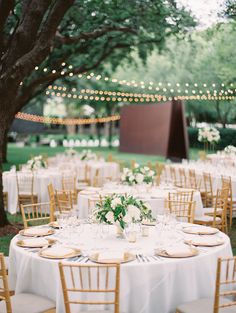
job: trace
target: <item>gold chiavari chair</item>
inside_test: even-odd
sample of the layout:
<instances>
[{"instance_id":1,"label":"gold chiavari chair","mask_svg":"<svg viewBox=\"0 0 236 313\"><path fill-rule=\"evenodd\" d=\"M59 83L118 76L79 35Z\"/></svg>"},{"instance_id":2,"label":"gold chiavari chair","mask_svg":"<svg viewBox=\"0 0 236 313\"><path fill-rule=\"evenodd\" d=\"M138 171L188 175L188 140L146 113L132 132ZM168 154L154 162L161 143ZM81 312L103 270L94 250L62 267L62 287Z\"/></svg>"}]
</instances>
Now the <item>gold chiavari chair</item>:
<instances>
[{"instance_id":1,"label":"gold chiavari chair","mask_svg":"<svg viewBox=\"0 0 236 313\"><path fill-rule=\"evenodd\" d=\"M93 177L91 185L94 187L101 187L102 183L102 179L101 174L99 169L96 169L94 177Z\"/></svg>"},{"instance_id":2,"label":"gold chiavari chair","mask_svg":"<svg viewBox=\"0 0 236 313\"><path fill-rule=\"evenodd\" d=\"M138 163L134 160L131 160L131 169L134 169L135 168L135 164Z\"/></svg>"},{"instance_id":3,"label":"gold chiavari chair","mask_svg":"<svg viewBox=\"0 0 236 313\"><path fill-rule=\"evenodd\" d=\"M183 168L179 168L179 179L180 187L185 188L187 187L187 178L185 173L185 169Z\"/></svg>"},{"instance_id":4,"label":"gold chiavari chair","mask_svg":"<svg viewBox=\"0 0 236 313\"><path fill-rule=\"evenodd\" d=\"M18 195L18 202L19 208L21 204L29 204L36 203L38 202L38 198L37 194L34 193L34 177L33 173L22 173L18 174L16 171L16 179Z\"/></svg>"},{"instance_id":5,"label":"gold chiavari chair","mask_svg":"<svg viewBox=\"0 0 236 313\"><path fill-rule=\"evenodd\" d=\"M177 307L176 313L221 313L232 313L236 312L236 300L235 302L236 290L235 286L236 284L236 257L230 258L218 259L216 277L215 294L214 298L205 298L186 303L181 305Z\"/></svg>"},{"instance_id":6,"label":"gold chiavari chair","mask_svg":"<svg viewBox=\"0 0 236 313\"><path fill-rule=\"evenodd\" d=\"M74 176L67 176L63 175L62 178L62 189L68 191L70 190L71 192L74 204L78 203L77 202L77 196L78 192L76 186L76 177Z\"/></svg>"},{"instance_id":7,"label":"gold chiavari chair","mask_svg":"<svg viewBox=\"0 0 236 313\"><path fill-rule=\"evenodd\" d=\"M199 159L202 161L206 161L207 157L206 152L204 151L199 151L198 154Z\"/></svg>"},{"instance_id":8,"label":"gold chiavari chair","mask_svg":"<svg viewBox=\"0 0 236 313\"><path fill-rule=\"evenodd\" d=\"M109 154L107 158L107 162L114 162L114 159L112 154Z\"/></svg>"},{"instance_id":9,"label":"gold chiavari chair","mask_svg":"<svg viewBox=\"0 0 236 313\"><path fill-rule=\"evenodd\" d=\"M202 225L215 227L218 228L224 232L227 232L227 222L226 213L227 209L228 193L228 189L221 189L217 190L216 198L214 202L214 207L212 208L205 208L204 211L204 216L197 217L195 218L194 223Z\"/></svg>"},{"instance_id":10,"label":"gold chiavari chair","mask_svg":"<svg viewBox=\"0 0 236 313\"><path fill-rule=\"evenodd\" d=\"M66 313L72 313L72 309L80 305L113 306L114 310L97 310L91 312L104 313L119 313L120 274L120 264L92 265L65 263L60 262L59 267L64 299ZM84 313L89 311L83 309L78 312ZM86 298L82 296L86 294Z\"/></svg>"},{"instance_id":11,"label":"gold chiavari chair","mask_svg":"<svg viewBox=\"0 0 236 313\"><path fill-rule=\"evenodd\" d=\"M193 198L194 190L190 190L186 191L180 190L181 191L173 192L169 192L168 195L168 200L170 201L174 200L172 201L191 202L193 201Z\"/></svg>"},{"instance_id":12,"label":"gold chiavari chair","mask_svg":"<svg viewBox=\"0 0 236 313\"><path fill-rule=\"evenodd\" d=\"M170 172L170 175L171 181L174 185L178 187L182 187L180 179L177 176L177 172L175 167L174 166L170 166L169 168Z\"/></svg>"},{"instance_id":13,"label":"gold chiavari chair","mask_svg":"<svg viewBox=\"0 0 236 313\"><path fill-rule=\"evenodd\" d=\"M165 202L165 206L169 211L170 213L175 215L179 220L190 223L193 223L194 219L195 211L195 202L193 201L188 201L170 200L166 200Z\"/></svg>"},{"instance_id":14,"label":"gold chiavari chair","mask_svg":"<svg viewBox=\"0 0 236 313\"><path fill-rule=\"evenodd\" d=\"M102 201L102 197L97 195L96 197L95 195L88 198L88 215L91 215L94 211L96 207L96 205L97 203Z\"/></svg>"},{"instance_id":15,"label":"gold chiavari chair","mask_svg":"<svg viewBox=\"0 0 236 313\"><path fill-rule=\"evenodd\" d=\"M147 163L147 167L149 167L152 171L153 169L153 165L149 160Z\"/></svg>"},{"instance_id":16,"label":"gold chiavari chair","mask_svg":"<svg viewBox=\"0 0 236 313\"><path fill-rule=\"evenodd\" d=\"M5 313L45 313L55 313L55 304L52 300L30 293L20 293L10 296L8 284L7 273L4 260L4 255L0 252L0 312Z\"/></svg>"},{"instance_id":17,"label":"gold chiavari chair","mask_svg":"<svg viewBox=\"0 0 236 313\"><path fill-rule=\"evenodd\" d=\"M8 192L3 192L3 197L4 207L7 211L8 207Z\"/></svg>"},{"instance_id":18,"label":"gold chiavari chair","mask_svg":"<svg viewBox=\"0 0 236 313\"><path fill-rule=\"evenodd\" d=\"M163 164L159 164L157 161L155 166L156 170L156 184L159 185L160 185L162 178L163 173L165 173L165 165Z\"/></svg>"},{"instance_id":19,"label":"gold chiavari chair","mask_svg":"<svg viewBox=\"0 0 236 313\"><path fill-rule=\"evenodd\" d=\"M21 211L24 227L24 228L28 228L30 223L34 224L32 225L46 224L52 221L51 219L51 215L50 211L51 207L50 206L50 202L46 202L48 203L39 203L33 204L21 205Z\"/></svg>"},{"instance_id":20,"label":"gold chiavari chair","mask_svg":"<svg viewBox=\"0 0 236 313\"><path fill-rule=\"evenodd\" d=\"M224 188L228 188L229 190L228 201L227 210L229 213L229 219L230 229L232 226L233 211L235 211L236 209L236 198L233 198L232 187L232 181L230 176L228 177L226 177L222 175L221 178L222 186L223 190Z\"/></svg>"},{"instance_id":21,"label":"gold chiavari chair","mask_svg":"<svg viewBox=\"0 0 236 313\"><path fill-rule=\"evenodd\" d=\"M48 191L50 206L50 212L51 216L50 217L51 221L54 221L55 219L55 213L57 208L56 205L56 201L54 188L52 184L50 183L48 186Z\"/></svg>"},{"instance_id":22,"label":"gold chiavari chair","mask_svg":"<svg viewBox=\"0 0 236 313\"><path fill-rule=\"evenodd\" d=\"M59 211L60 212L64 211L68 211L73 210L73 195L71 191L72 190L56 190L55 193L55 198L57 207Z\"/></svg>"},{"instance_id":23,"label":"gold chiavari chair","mask_svg":"<svg viewBox=\"0 0 236 313\"><path fill-rule=\"evenodd\" d=\"M210 173L203 173L204 191L204 206L207 207L211 207L214 203L215 197L213 193L212 182L212 178Z\"/></svg>"},{"instance_id":24,"label":"gold chiavari chair","mask_svg":"<svg viewBox=\"0 0 236 313\"><path fill-rule=\"evenodd\" d=\"M198 190L200 191L201 185L201 180L199 179L197 179L196 175L195 170L191 170L190 168L189 172L189 176L188 174L189 182L188 180L189 186L189 187L193 189Z\"/></svg>"}]
</instances>

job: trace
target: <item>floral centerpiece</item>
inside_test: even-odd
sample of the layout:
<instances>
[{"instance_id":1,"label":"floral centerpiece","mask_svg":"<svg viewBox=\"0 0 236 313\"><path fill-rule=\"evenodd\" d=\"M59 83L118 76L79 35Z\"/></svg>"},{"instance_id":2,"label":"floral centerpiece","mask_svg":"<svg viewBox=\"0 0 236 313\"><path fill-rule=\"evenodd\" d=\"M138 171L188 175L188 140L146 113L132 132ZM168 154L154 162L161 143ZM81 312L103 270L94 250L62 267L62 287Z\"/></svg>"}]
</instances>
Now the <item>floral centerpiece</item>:
<instances>
[{"instance_id":1,"label":"floral centerpiece","mask_svg":"<svg viewBox=\"0 0 236 313\"><path fill-rule=\"evenodd\" d=\"M143 220L148 220L152 221L153 219L150 205L149 204L137 199L130 195L122 195L114 194L110 196L106 196L104 199L97 203L95 213L96 220L109 224L115 224L123 230L127 225L131 223L140 222Z\"/></svg>"},{"instance_id":2,"label":"floral centerpiece","mask_svg":"<svg viewBox=\"0 0 236 313\"><path fill-rule=\"evenodd\" d=\"M236 147L232 145L228 145L228 146L224 148L224 153L229 154L236 154Z\"/></svg>"},{"instance_id":3,"label":"floral centerpiece","mask_svg":"<svg viewBox=\"0 0 236 313\"><path fill-rule=\"evenodd\" d=\"M220 133L216 128L212 127L207 127L203 128L199 128L198 135L198 141L204 143L204 148L206 151L208 147L208 143L213 147L220 139Z\"/></svg>"},{"instance_id":4,"label":"floral centerpiece","mask_svg":"<svg viewBox=\"0 0 236 313\"><path fill-rule=\"evenodd\" d=\"M85 149L80 153L79 158L80 156L80 160L85 161L93 160L97 160L97 154L92 152L90 149Z\"/></svg>"},{"instance_id":5,"label":"floral centerpiece","mask_svg":"<svg viewBox=\"0 0 236 313\"><path fill-rule=\"evenodd\" d=\"M66 150L65 151L66 155L70 157L72 157L78 154L79 153L75 150L71 148Z\"/></svg>"},{"instance_id":6,"label":"floral centerpiece","mask_svg":"<svg viewBox=\"0 0 236 313\"><path fill-rule=\"evenodd\" d=\"M146 166L142 166L136 163L133 170L124 167L123 172L121 178L122 182L131 185L140 184L144 183L147 184L151 184L155 181L154 180L156 174L155 171L151 170L150 168Z\"/></svg>"},{"instance_id":7,"label":"floral centerpiece","mask_svg":"<svg viewBox=\"0 0 236 313\"><path fill-rule=\"evenodd\" d=\"M28 169L33 170L41 169L42 168L46 168L47 166L47 165L42 155L39 155L32 158L33 159L28 160L27 165L26 165Z\"/></svg>"}]
</instances>

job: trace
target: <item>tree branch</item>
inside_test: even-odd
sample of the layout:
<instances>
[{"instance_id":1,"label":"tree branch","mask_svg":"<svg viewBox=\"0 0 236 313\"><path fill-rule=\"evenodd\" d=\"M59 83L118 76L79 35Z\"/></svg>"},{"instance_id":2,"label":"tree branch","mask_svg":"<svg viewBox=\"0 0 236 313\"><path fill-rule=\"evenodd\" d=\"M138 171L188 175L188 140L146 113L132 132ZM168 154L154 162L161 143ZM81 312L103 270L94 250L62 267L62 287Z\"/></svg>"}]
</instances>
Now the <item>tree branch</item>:
<instances>
[{"instance_id":1,"label":"tree branch","mask_svg":"<svg viewBox=\"0 0 236 313\"><path fill-rule=\"evenodd\" d=\"M4 0L0 0L0 58L1 60L1 55L4 50L4 27L7 19L11 11L13 10L14 6L14 0L10 0L6 1Z\"/></svg>"},{"instance_id":2,"label":"tree branch","mask_svg":"<svg viewBox=\"0 0 236 313\"><path fill-rule=\"evenodd\" d=\"M62 44L71 44L78 43L82 40L96 39L110 32L121 32L126 33L137 34L137 31L131 28L127 27L105 27L91 32L81 33L80 35L72 37L64 36L62 36L58 31L56 35L56 40L57 40Z\"/></svg>"}]
</instances>

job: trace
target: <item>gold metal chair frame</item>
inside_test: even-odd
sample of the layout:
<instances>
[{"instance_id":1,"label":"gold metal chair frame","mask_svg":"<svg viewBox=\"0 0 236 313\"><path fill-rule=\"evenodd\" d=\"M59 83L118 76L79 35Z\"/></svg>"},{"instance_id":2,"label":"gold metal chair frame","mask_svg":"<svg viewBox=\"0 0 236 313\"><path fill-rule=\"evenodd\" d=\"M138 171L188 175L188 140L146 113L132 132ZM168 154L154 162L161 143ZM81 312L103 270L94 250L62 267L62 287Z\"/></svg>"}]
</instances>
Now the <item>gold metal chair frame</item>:
<instances>
[{"instance_id":1,"label":"gold metal chair frame","mask_svg":"<svg viewBox=\"0 0 236 313\"><path fill-rule=\"evenodd\" d=\"M65 263L64 264L60 262L59 264L59 268L64 299L66 313L71 313L71 304L96 305L114 305L114 313L119 313L119 304L120 282L120 264L92 265ZM101 301L97 300L87 300L93 293L102 294L107 294L114 295L114 300L105 300ZM111 270L115 271L115 281L114 286L110 286L109 280ZM70 299L69 295L70 291L73 295L78 294L78 301ZM80 300L79 297L82 294L87 294L86 300ZM104 283L101 282L104 277L105 279ZM92 275L94 277L95 283L92 279Z\"/></svg>"}]
</instances>

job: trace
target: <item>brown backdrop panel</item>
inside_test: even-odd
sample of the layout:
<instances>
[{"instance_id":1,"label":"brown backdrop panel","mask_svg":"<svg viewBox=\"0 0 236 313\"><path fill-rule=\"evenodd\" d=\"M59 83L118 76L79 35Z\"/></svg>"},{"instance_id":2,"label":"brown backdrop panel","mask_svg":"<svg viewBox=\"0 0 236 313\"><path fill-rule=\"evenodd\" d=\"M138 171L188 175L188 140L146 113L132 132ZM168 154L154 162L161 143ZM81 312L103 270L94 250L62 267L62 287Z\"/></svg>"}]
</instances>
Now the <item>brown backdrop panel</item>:
<instances>
[{"instance_id":1,"label":"brown backdrop panel","mask_svg":"<svg viewBox=\"0 0 236 313\"><path fill-rule=\"evenodd\" d=\"M172 105L171 100L170 102L154 104L134 105L123 107L121 111L120 130L120 151L137 153L154 154L167 156L169 139Z\"/></svg>"},{"instance_id":2,"label":"brown backdrop panel","mask_svg":"<svg viewBox=\"0 0 236 313\"><path fill-rule=\"evenodd\" d=\"M182 102L178 100L155 104L135 105L127 106L121 109L120 132L120 151L127 152L162 155L169 158L176 160L188 157L188 140L186 122L184 114L184 106Z\"/></svg>"}]
</instances>

